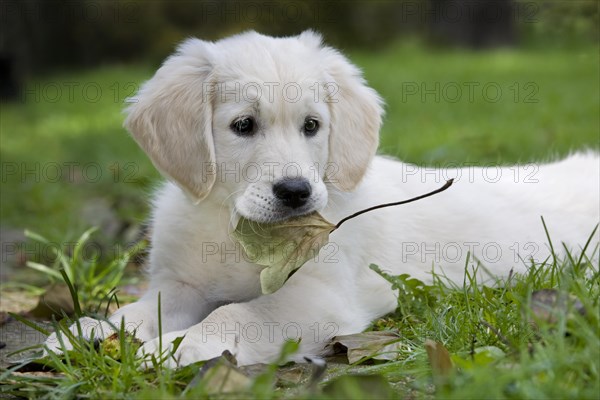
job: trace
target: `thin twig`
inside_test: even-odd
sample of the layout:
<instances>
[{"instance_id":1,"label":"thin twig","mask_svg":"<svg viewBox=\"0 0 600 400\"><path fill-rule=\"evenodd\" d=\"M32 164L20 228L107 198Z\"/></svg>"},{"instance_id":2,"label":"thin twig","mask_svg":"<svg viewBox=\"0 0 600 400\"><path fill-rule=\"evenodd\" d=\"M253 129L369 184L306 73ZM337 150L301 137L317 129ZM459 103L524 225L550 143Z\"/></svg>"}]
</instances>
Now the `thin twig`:
<instances>
[{"instance_id":1,"label":"thin twig","mask_svg":"<svg viewBox=\"0 0 600 400\"><path fill-rule=\"evenodd\" d=\"M410 199L397 202L387 203L378 205L365 209L359 211L355 213L340 220L336 225L331 231L332 232L339 228L343 223L362 214L378 209L388 207L400 205L409 203L431 196L444 191L450 187L453 183L453 179L449 179L442 187L433 191Z\"/></svg>"},{"instance_id":2,"label":"thin twig","mask_svg":"<svg viewBox=\"0 0 600 400\"><path fill-rule=\"evenodd\" d=\"M492 331L500 340L500 341L508 347L512 349L514 349L514 348L510 341L495 327L485 320L482 318L479 322L486 327Z\"/></svg>"}]
</instances>

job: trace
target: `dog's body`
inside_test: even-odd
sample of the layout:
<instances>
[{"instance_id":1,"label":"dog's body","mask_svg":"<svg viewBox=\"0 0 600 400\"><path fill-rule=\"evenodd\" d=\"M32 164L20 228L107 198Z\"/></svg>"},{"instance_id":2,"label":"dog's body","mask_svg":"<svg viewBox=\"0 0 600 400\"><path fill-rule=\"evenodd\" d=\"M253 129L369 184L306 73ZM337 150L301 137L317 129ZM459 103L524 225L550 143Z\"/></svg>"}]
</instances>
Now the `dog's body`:
<instances>
[{"instance_id":1,"label":"dog's body","mask_svg":"<svg viewBox=\"0 0 600 400\"><path fill-rule=\"evenodd\" d=\"M157 166L171 181L158 192L154 207L152 247L149 261L150 289L139 301L122 308L110 320L118 325L124 317L126 326L146 342L141 352L158 352L158 297L160 292L164 349L176 338L186 335L170 363L181 365L217 356L227 349L236 354L241 365L274 360L284 340L301 338L301 351L296 357L326 353L326 345L333 335L357 333L378 317L394 310L397 300L388 282L369 268L372 263L393 274L405 273L428 282L433 268L460 284L468 255L480 261L492 275L525 271L531 258L541 262L551 255L540 216L544 217L557 253L563 253L562 241L570 249L579 250L599 221L599 159L595 153L578 154L559 162L538 166L436 170L420 168L375 155L381 115L380 101L375 92L366 87L358 71L334 50L321 46L319 37L309 32L294 38L277 39L249 33L215 43L187 41L142 89L130 109L126 125ZM349 221L331 236L331 243L323 248L317 257L300 268L281 289L270 295L261 295L259 275L262 267L253 263L230 236L239 215L267 223L318 210L331 223L373 205L410 198L441 186L449 178L455 178L455 185L442 194L408 205L378 210ZM298 98L274 93L269 99L259 98L255 84L274 84L295 83L302 93ZM242 82L253 98L221 96L229 89L217 86L224 82ZM234 54L251 54L249 62L232 58ZM323 91L315 93L311 85L316 82ZM58 345L50 338L47 344L53 349Z\"/></svg>"}]
</instances>

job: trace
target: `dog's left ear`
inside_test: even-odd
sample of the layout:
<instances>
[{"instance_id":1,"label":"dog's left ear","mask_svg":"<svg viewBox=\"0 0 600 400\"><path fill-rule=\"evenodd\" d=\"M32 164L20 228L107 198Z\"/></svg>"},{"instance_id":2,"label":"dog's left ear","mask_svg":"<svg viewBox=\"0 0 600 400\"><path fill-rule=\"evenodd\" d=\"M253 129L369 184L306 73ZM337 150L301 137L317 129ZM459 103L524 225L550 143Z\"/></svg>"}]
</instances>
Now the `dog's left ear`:
<instances>
[{"instance_id":1,"label":"dog's left ear","mask_svg":"<svg viewBox=\"0 0 600 400\"><path fill-rule=\"evenodd\" d=\"M367 86L360 70L349 62L345 57L332 48L325 47L321 50L324 57L324 65L333 82L327 82L327 88L330 94L328 99L331 115L331 128L329 143L329 162L332 166L327 169L331 172L327 179L340 189L346 191L351 191L360 183L377 149L379 142L379 131L383 114L383 102L375 90Z\"/></svg>"},{"instance_id":2,"label":"dog's left ear","mask_svg":"<svg viewBox=\"0 0 600 400\"><path fill-rule=\"evenodd\" d=\"M196 39L189 39L182 43L175 54L168 58L152 78L144 84L135 97L129 100L131 104L126 111L128 115L124 125L147 154L160 172L179 186L194 202L198 202L209 194L216 178L214 171L215 155L212 133L212 92L214 87L210 85L212 66L209 60L210 49L213 44Z\"/></svg>"}]
</instances>

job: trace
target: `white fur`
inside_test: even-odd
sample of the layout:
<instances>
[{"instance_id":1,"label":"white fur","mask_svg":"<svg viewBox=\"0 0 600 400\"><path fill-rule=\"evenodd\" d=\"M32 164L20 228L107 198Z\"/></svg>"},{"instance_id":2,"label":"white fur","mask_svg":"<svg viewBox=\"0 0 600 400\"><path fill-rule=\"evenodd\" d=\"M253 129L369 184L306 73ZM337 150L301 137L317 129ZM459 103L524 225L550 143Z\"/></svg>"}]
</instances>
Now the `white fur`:
<instances>
[{"instance_id":1,"label":"white fur","mask_svg":"<svg viewBox=\"0 0 600 400\"><path fill-rule=\"evenodd\" d=\"M373 263L394 274L406 274L430 282L432 269L445 274L452 282L462 283L468 250L494 276L526 271L530 256L540 262L551 256L540 217L544 217L557 253L564 254L563 246L578 251L599 221L599 159L596 153L576 154L564 160L548 164L498 168L423 169L384 157L374 157L382 111L378 95L366 86L358 70L335 50L322 46L320 36L310 32L291 38L272 38L250 32L217 42L186 41L142 89L130 107L126 126L162 172L173 181L159 191L154 202L152 247L149 261L150 289L139 301L121 308L110 320L117 325L122 321L145 342L141 353L158 352L158 293L161 297L163 341L165 348L177 337L186 335L170 365L182 365L217 356L227 349L236 354L240 365L271 361L276 357L284 339L301 337L301 351L294 358L325 353L328 340L335 335L359 332L375 319L395 309L397 300L388 283L368 267ZM230 236L239 215L259 221L272 221L317 210L332 223L365 207L409 198L438 188L450 177L456 178L454 186L442 194L408 205L375 211L350 221L331 235L331 243L322 249L317 259L307 262L277 293L262 296L258 277L262 268L250 262ZM307 205L295 210L286 209L273 197L272 184L287 175L290 163L311 183L312 193ZM257 96L255 84L270 83L298 83L303 95L294 102L277 90L269 100L264 92L258 103L248 100ZM230 130L231 121L242 115L253 116L261 128L253 137L239 137ZM222 82L252 83L239 98L223 99ZM306 116L317 116L322 127L315 137L305 137L300 128ZM86 318L84 331L98 326L96 322ZM55 335L46 342L51 349L58 348ZM321 86L316 99L312 86L315 82ZM599 243L596 235L591 248Z\"/></svg>"}]
</instances>

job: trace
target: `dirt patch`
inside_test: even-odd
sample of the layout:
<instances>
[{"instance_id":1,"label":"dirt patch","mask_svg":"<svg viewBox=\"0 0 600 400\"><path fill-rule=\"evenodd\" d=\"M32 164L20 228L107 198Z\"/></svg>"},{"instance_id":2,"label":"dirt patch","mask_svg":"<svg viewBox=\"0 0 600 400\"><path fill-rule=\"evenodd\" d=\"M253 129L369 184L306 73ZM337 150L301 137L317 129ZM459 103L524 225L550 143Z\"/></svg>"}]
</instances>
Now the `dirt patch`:
<instances>
[{"instance_id":1,"label":"dirt patch","mask_svg":"<svg viewBox=\"0 0 600 400\"><path fill-rule=\"evenodd\" d=\"M16 351L43 343L46 338L45 335L26 325L11 318L0 326L0 341L6 345L0 351L0 368L6 368L33 355L36 351L27 351L22 353L10 355ZM38 324L46 329L50 329L49 323L42 323L38 322Z\"/></svg>"}]
</instances>

